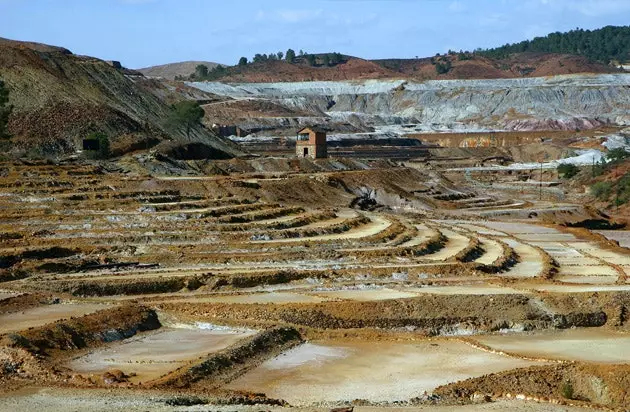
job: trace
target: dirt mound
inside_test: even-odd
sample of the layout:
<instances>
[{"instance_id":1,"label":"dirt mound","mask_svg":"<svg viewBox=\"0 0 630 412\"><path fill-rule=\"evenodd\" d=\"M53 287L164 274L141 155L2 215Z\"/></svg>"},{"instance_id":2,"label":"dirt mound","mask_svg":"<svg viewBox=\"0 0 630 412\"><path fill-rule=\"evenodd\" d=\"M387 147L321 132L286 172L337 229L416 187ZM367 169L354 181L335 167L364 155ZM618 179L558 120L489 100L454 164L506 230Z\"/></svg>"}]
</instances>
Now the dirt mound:
<instances>
[{"instance_id":1,"label":"dirt mound","mask_svg":"<svg viewBox=\"0 0 630 412\"><path fill-rule=\"evenodd\" d=\"M555 400L565 403L578 403L585 402L602 406L625 409L629 402L627 388L630 383L630 367L626 365L599 365L566 364L562 365L539 366L483 376L479 378L471 379L437 388L434 393L445 399L457 401L472 399L476 393L487 394L494 398L504 397L509 394L513 397L519 394L545 401Z\"/></svg>"},{"instance_id":2,"label":"dirt mound","mask_svg":"<svg viewBox=\"0 0 630 412\"><path fill-rule=\"evenodd\" d=\"M195 68L199 65L206 65L210 70L219 65L218 63L203 61L186 61L180 62L153 66L137 69L138 71L149 77L156 77L171 80L178 76L188 76L195 72Z\"/></svg>"},{"instance_id":3,"label":"dirt mound","mask_svg":"<svg viewBox=\"0 0 630 412\"><path fill-rule=\"evenodd\" d=\"M55 323L5 336L2 341L3 346L25 349L32 353L49 354L53 351L63 351L80 349L127 338L133 336L138 332L156 329L160 327L160 323L155 312L146 308L137 306L124 306L116 308L105 310L74 319L60 321Z\"/></svg>"}]
</instances>

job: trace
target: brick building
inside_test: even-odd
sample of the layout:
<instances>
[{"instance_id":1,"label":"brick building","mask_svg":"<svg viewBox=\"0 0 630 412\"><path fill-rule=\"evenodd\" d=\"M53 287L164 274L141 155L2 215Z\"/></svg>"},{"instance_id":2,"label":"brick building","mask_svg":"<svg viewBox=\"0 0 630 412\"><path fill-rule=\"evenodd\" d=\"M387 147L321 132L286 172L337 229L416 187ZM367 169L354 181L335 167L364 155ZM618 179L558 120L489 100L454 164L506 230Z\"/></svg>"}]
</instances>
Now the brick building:
<instances>
[{"instance_id":1,"label":"brick building","mask_svg":"<svg viewBox=\"0 0 630 412\"><path fill-rule=\"evenodd\" d=\"M310 157L314 159L325 158L327 157L327 138L326 131L318 127L307 127L297 132L296 149L296 156L302 158Z\"/></svg>"}]
</instances>

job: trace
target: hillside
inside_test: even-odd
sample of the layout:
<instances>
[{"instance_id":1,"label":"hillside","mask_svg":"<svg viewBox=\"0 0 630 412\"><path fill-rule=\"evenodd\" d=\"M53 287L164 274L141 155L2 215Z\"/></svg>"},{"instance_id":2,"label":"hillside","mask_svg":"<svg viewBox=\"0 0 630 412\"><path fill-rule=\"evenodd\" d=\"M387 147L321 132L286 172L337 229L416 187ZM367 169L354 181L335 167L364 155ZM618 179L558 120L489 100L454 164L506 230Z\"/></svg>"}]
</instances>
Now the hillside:
<instances>
[{"instance_id":1,"label":"hillside","mask_svg":"<svg viewBox=\"0 0 630 412\"><path fill-rule=\"evenodd\" d=\"M499 59L508 57L516 53L530 52L541 53L553 53L570 54L583 56L591 61L596 61L604 64L615 63L624 63L630 61L630 26L609 26L592 31L580 29L572 30L566 33L555 32L543 37L537 37L532 40L528 40L491 49L479 51L479 54L492 58Z\"/></svg>"},{"instance_id":2,"label":"hillside","mask_svg":"<svg viewBox=\"0 0 630 412\"><path fill-rule=\"evenodd\" d=\"M212 81L248 83L321 81L363 80L374 79L442 80L451 79L500 79L549 76L582 73L612 73L619 72L616 68L596 62L589 61L586 57L566 54L532 53L517 53L503 59L495 59L471 53L455 53L430 58L367 60L354 57L347 57L339 64L328 66L318 63L312 66L302 59L298 58L295 63L291 64L283 60L270 60L251 63L245 66L232 66L220 71L211 71ZM194 73L193 68L187 75ZM443 69L438 69L441 64Z\"/></svg>"},{"instance_id":3,"label":"hillside","mask_svg":"<svg viewBox=\"0 0 630 412\"><path fill-rule=\"evenodd\" d=\"M88 133L97 131L106 133L111 140L114 151L120 154L139 148L145 149L172 140L169 145L187 145L192 141L201 142L214 150L219 158L241 153L234 145L218 138L202 127L195 128L189 141L183 130L166 129L164 119L168 117L170 109L169 102L186 97L177 95L178 91L141 75L129 75L130 71L115 68L101 60L89 57L72 55L68 50L36 44L2 40L0 44L0 76L8 86L14 111L9 120L9 131L13 136L14 147L26 150L35 150L41 154L70 153L81 147L81 141Z\"/></svg>"},{"instance_id":4,"label":"hillside","mask_svg":"<svg viewBox=\"0 0 630 412\"><path fill-rule=\"evenodd\" d=\"M499 79L550 76L583 73L616 73L618 64L630 61L630 27L609 27L593 31L579 29L564 33L557 33L493 49L464 52L449 51L448 54L425 58L365 60L360 58L337 54L341 60L332 64L330 58L334 53L300 55L291 63L271 55L257 55L251 63L212 70L206 78L189 77L196 81L201 80L250 83L273 82L328 81L374 79L440 80L445 79ZM176 73L184 77L193 75L196 65L191 65Z\"/></svg>"},{"instance_id":5,"label":"hillside","mask_svg":"<svg viewBox=\"0 0 630 412\"><path fill-rule=\"evenodd\" d=\"M210 70L219 64L213 62L199 61L183 61L185 62L180 62L148 67L139 69L137 70L146 76L151 77L163 78L169 80L173 80L178 76L187 76L194 72L196 67L201 64L206 65Z\"/></svg>"}]
</instances>

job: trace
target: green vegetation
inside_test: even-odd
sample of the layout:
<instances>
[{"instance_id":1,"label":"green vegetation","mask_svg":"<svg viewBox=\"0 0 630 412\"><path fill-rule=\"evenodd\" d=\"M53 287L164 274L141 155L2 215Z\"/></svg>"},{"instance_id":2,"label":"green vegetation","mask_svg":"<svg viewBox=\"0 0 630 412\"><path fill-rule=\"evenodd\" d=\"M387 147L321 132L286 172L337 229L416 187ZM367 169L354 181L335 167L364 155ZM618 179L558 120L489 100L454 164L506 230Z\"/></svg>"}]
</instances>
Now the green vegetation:
<instances>
[{"instance_id":1,"label":"green vegetation","mask_svg":"<svg viewBox=\"0 0 630 412\"><path fill-rule=\"evenodd\" d=\"M447 60L444 61L440 61L436 62L435 66L436 68L436 72L441 75L442 74L446 74L452 69L452 65L451 61L447 59Z\"/></svg>"},{"instance_id":2,"label":"green vegetation","mask_svg":"<svg viewBox=\"0 0 630 412\"><path fill-rule=\"evenodd\" d=\"M285 57L287 62L291 64L293 64L296 58L296 54L294 50L292 49L288 49Z\"/></svg>"},{"instance_id":3,"label":"green vegetation","mask_svg":"<svg viewBox=\"0 0 630 412\"><path fill-rule=\"evenodd\" d=\"M617 163L621 161L630 157L630 152L627 152L625 149L621 148L610 149L606 156L606 159L608 163Z\"/></svg>"},{"instance_id":4,"label":"green vegetation","mask_svg":"<svg viewBox=\"0 0 630 412\"><path fill-rule=\"evenodd\" d=\"M110 149L110 141L107 135L101 132L93 132L88 135L85 140L92 140L98 142L98 150L85 151L86 157L93 159L105 159L109 158L111 154Z\"/></svg>"},{"instance_id":5,"label":"green vegetation","mask_svg":"<svg viewBox=\"0 0 630 412\"><path fill-rule=\"evenodd\" d=\"M238 66L246 66L248 64L248 60L247 57L242 57L239 59Z\"/></svg>"},{"instance_id":6,"label":"green vegetation","mask_svg":"<svg viewBox=\"0 0 630 412\"><path fill-rule=\"evenodd\" d=\"M606 64L613 62L626 62L630 60L630 26L609 26L596 30L589 30L577 29L564 33L556 32L543 37L538 37L518 43L505 45L497 48L484 50L477 50L476 53L492 58L499 59L505 58L515 53L531 52L571 54L584 56L591 60Z\"/></svg>"},{"instance_id":7,"label":"green vegetation","mask_svg":"<svg viewBox=\"0 0 630 412\"><path fill-rule=\"evenodd\" d=\"M561 177L564 177L562 178L569 179L575 176L579 173L580 169L580 168L573 164L560 164L557 169L558 174L563 176Z\"/></svg>"},{"instance_id":8,"label":"green vegetation","mask_svg":"<svg viewBox=\"0 0 630 412\"><path fill-rule=\"evenodd\" d=\"M618 148L610 150L603 161L597 163L593 168L593 177L604 175L607 172L612 172L612 179L608 181L603 181L597 182L591 185L590 190L591 194L599 200L603 202L608 202L612 200L612 205L620 206L630 202L630 172L626 172L621 178L617 178L618 174L616 167L625 160L630 159L630 153L623 148ZM610 198L614 195L614 199Z\"/></svg>"},{"instance_id":9,"label":"green vegetation","mask_svg":"<svg viewBox=\"0 0 630 412\"><path fill-rule=\"evenodd\" d=\"M569 381L565 381L567 382L564 382L561 388L561 393L564 398L570 400L574 399L574 389L572 383Z\"/></svg>"},{"instance_id":10,"label":"green vegetation","mask_svg":"<svg viewBox=\"0 0 630 412\"><path fill-rule=\"evenodd\" d=\"M173 127L177 128L181 127L185 128L187 137L189 138L191 129L196 125L199 125L205 113L204 111L196 101L183 101L172 105L172 111L168 119L168 124Z\"/></svg>"},{"instance_id":11,"label":"green vegetation","mask_svg":"<svg viewBox=\"0 0 630 412\"><path fill-rule=\"evenodd\" d=\"M311 66L315 66L317 61L316 56L312 54L307 54L309 55L305 55L305 57L310 67Z\"/></svg>"},{"instance_id":12,"label":"green vegetation","mask_svg":"<svg viewBox=\"0 0 630 412\"><path fill-rule=\"evenodd\" d=\"M207 66L202 64L198 65L197 64L195 71L195 76L198 78L202 79L207 77L209 72L209 70Z\"/></svg>"},{"instance_id":13,"label":"green vegetation","mask_svg":"<svg viewBox=\"0 0 630 412\"><path fill-rule=\"evenodd\" d=\"M6 139L10 138L7 128L9 116L12 111L12 106L8 104L9 102L9 92L2 80L0 80L0 139Z\"/></svg>"},{"instance_id":14,"label":"green vegetation","mask_svg":"<svg viewBox=\"0 0 630 412\"><path fill-rule=\"evenodd\" d=\"M597 182L591 186L590 190L592 195L598 199L602 201L607 201L612 193L612 182Z\"/></svg>"}]
</instances>

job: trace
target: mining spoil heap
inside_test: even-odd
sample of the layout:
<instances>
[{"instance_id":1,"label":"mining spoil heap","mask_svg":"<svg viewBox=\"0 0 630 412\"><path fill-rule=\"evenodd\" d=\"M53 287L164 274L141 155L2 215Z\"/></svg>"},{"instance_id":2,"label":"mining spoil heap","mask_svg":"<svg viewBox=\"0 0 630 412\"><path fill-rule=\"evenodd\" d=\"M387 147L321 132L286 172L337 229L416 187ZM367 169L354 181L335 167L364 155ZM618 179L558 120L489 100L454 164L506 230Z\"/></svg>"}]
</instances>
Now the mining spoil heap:
<instances>
[{"instance_id":1,"label":"mining spoil heap","mask_svg":"<svg viewBox=\"0 0 630 412\"><path fill-rule=\"evenodd\" d=\"M581 410L582 406L627 409L630 285L630 253L598 233L552 224L546 216L578 216L585 211L578 203L538 200L533 192L489 190L471 180L447 178L436 170L404 167L390 162L362 162L339 159L301 162L292 170L250 172L178 177L108 170L92 162L5 162L0 165L0 410L103 409L104 401L124 410L170 410L198 404L226 405L232 410L292 408L325 409L353 404L361 410L407 406L438 410ZM253 167L260 159L216 162L217 168ZM509 186L517 177L497 172L496 178Z\"/></svg>"}]
</instances>

